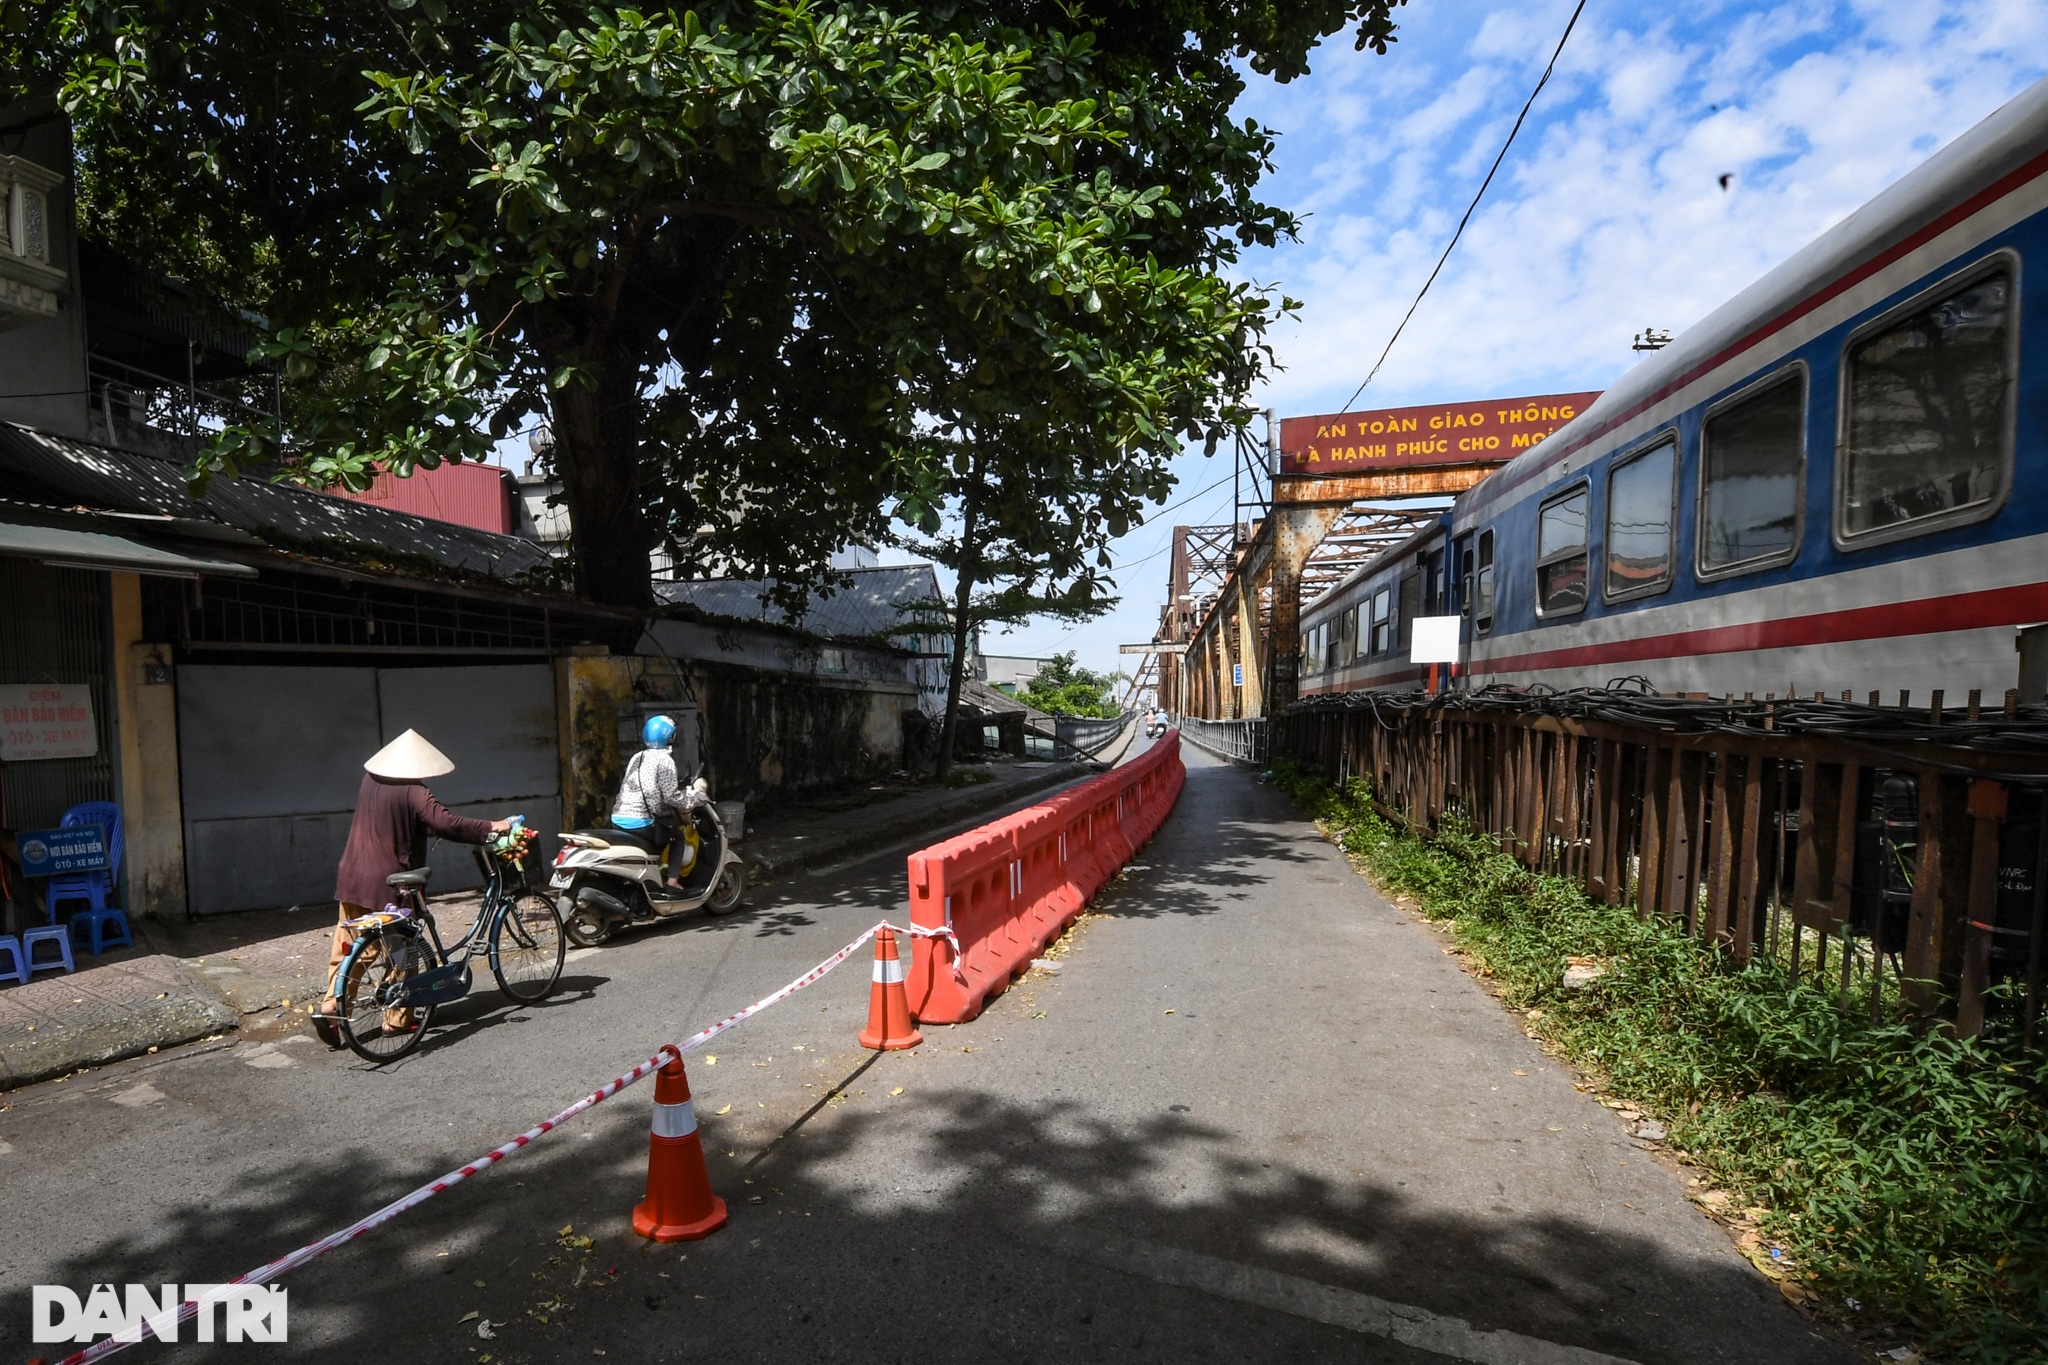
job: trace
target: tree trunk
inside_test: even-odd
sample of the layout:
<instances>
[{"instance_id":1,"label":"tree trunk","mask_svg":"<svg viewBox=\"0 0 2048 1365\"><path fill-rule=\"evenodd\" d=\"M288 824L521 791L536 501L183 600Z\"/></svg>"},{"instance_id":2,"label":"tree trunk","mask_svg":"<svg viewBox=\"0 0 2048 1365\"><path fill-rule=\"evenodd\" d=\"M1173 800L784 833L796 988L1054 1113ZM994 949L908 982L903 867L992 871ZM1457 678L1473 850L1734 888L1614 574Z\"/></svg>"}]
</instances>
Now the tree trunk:
<instances>
[{"instance_id":1,"label":"tree trunk","mask_svg":"<svg viewBox=\"0 0 2048 1365\"><path fill-rule=\"evenodd\" d=\"M653 605L651 543L636 486L639 459L638 402L633 364L614 357L598 364L598 381L594 389L571 383L551 395L551 426L555 441L554 462L570 517L573 582L578 595L611 606L643 608ZM565 362L550 356L550 369Z\"/></svg>"},{"instance_id":2,"label":"tree trunk","mask_svg":"<svg viewBox=\"0 0 2048 1365\"><path fill-rule=\"evenodd\" d=\"M953 641L945 715L943 719L935 776L942 784L949 774L953 758L967 646L972 624L972 596L979 566L978 523L979 519L976 499L970 495L964 507L960 559L956 589Z\"/></svg>"}]
</instances>

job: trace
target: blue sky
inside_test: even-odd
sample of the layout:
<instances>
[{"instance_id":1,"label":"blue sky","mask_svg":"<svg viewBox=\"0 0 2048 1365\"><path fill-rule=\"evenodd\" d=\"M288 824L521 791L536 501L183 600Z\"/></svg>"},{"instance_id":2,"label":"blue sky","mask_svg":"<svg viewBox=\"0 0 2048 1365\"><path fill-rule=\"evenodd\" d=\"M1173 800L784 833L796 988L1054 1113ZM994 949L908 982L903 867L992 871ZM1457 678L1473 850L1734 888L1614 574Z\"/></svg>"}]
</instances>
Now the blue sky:
<instances>
[{"instance_id":1,"label":"blue sky","mask_svg":"<svg viewBox=\"0 0 2048 1365\"><path fill-rule=\"evenodd\" d=\"M1682 6L1590 0L1564 55L1462 242L1359 407L1604 388L1635 360L1629 340L1646 325L1681 331L2048 71L2048 7L2037 0L1694 0ZM1256 79L1240 109L1281 133L1267 197L1306 216L1301 242L1246 258L1243 277L1281 286L1306 306L1272 335L1284 368L1261 398L1284 415L1335 411L1364 377L1454 228L1555 45L1573 0L1484 5L1470 0L1414 0L1387 57L1355 53L1343 38L1321 50L1311 75L1284 86ZM1150 639L1164 594L1170 526L1230 520L1229 458L1187 455L1176 466L1185 500L1114 546L1123 603L1113 614L1079 627L1037 623L984 642L992 653L1036 654L1075 649L1091 668L1127 667L1117 644Z\"/></svg>"}]
</instances>

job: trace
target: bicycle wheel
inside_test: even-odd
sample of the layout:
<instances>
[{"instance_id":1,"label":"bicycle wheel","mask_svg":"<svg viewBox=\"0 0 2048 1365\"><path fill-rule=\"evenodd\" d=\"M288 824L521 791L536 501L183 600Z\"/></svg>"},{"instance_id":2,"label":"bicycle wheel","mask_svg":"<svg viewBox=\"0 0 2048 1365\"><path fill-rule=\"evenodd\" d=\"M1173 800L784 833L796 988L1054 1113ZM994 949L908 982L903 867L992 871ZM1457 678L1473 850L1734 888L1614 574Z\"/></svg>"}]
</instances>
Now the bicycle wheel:
<instances>
[{"instance_id":1,"label":"bicycle wheel","mask_svg":"<svg viewBox=\"0 0 2048 1365\"><path fill-rule=\"evenodd\" d=\"M338 994L341 1016L338 1028L347 1047L366 1060L380 1064L401 1058L417 1046L433 1018L434 1006L409 1007L399 1003L406 980L437 964L431 947L418 932L382 927L370 930L359 939L343 963Z\"/></svg>"},{"instance_id":2,"label":"bicycle wheel","mask_svg":"<svg viewBox=\"0 0 2048 1365\"><path fill-rule=\"evenodd\" d=\"M560 915L553 902L540 891L524 891L514 895L492 926L489 942L489 962L500 988L507 996L521 1003L535 1003L552 993L558 981L565 954L565 939Z\"/></svg>"}]
</instances>

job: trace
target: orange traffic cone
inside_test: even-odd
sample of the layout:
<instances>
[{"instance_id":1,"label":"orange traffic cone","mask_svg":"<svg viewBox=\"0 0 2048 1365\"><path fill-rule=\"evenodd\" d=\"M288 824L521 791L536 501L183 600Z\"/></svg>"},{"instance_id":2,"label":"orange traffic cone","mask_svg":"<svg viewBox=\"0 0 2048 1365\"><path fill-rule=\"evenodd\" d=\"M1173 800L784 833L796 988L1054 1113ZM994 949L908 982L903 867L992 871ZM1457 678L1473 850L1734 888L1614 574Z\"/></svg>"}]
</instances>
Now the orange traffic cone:
<instances>
[{"instance_id":1,"label":"orange traffic cone","mask_svg":"<svg viewBox=\"0 0 2048 1365\"><path fill-rule=\"evenodd\" d=\"M867 1027L858 1033L857 1040L861 1046L876 1050L897 1050L918 1046L923 1040L911 1017L905 986L905 967L899 957L894 933L885 927L876 933L876 955L873 967L870 1014Z\"/></svg>"},{"instance_id":2,"label":"orange traffic cone","mask_svg":"<svg viewBox=\"0 0 2048 1365\"><path fill-rule=\"evenodd\" d=\"M726 1203L711 1192L708 1172L683 1064L679 1057L661 1068L656 1079L646 1198L633 1210L634 1231L659 1243L701 1239L727 1224Z\"/></svg>"}]
</instances>

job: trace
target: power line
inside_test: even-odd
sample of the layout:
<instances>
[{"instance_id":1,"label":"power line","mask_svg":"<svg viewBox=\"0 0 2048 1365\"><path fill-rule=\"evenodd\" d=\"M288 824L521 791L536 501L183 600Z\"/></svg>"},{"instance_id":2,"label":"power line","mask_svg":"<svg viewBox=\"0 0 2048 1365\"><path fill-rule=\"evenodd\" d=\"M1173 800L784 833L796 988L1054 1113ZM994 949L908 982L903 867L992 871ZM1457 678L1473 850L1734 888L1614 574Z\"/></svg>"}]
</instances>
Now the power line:
<instances>
[{"instance_id":1,"label":"power line","mask_svg":"<svg viewBox=\"0 0 2048 1365\"><path fill-rule=\"evenodd\" d=\"M1115 566L1115 571L1120 572L1141 565L1157 558L1172 548L1170 538L1167 543L1140 558ZM1176 502L1162 507L1152 515L1156 516L1221 487L1227 478L1218 481ZM1074 623L1047 647L1056 650L1086 625L1097 624L1095 619Z\"/></svg>"},{"instance_id":2,"label":"power line","mask_svg":"<svg viewBox=\"0 0 2048 1365\"><path fill-rule=\"evenodd\" d=\"M1558 59L1587 1L1579 0L1548 63L1524 105L1499 153L1436 264L1370 372L1340 409L1346 412L1375 377L1453 251L1526 119L1536 99L1551 77Z\"/></svg>"}]
</instances>

